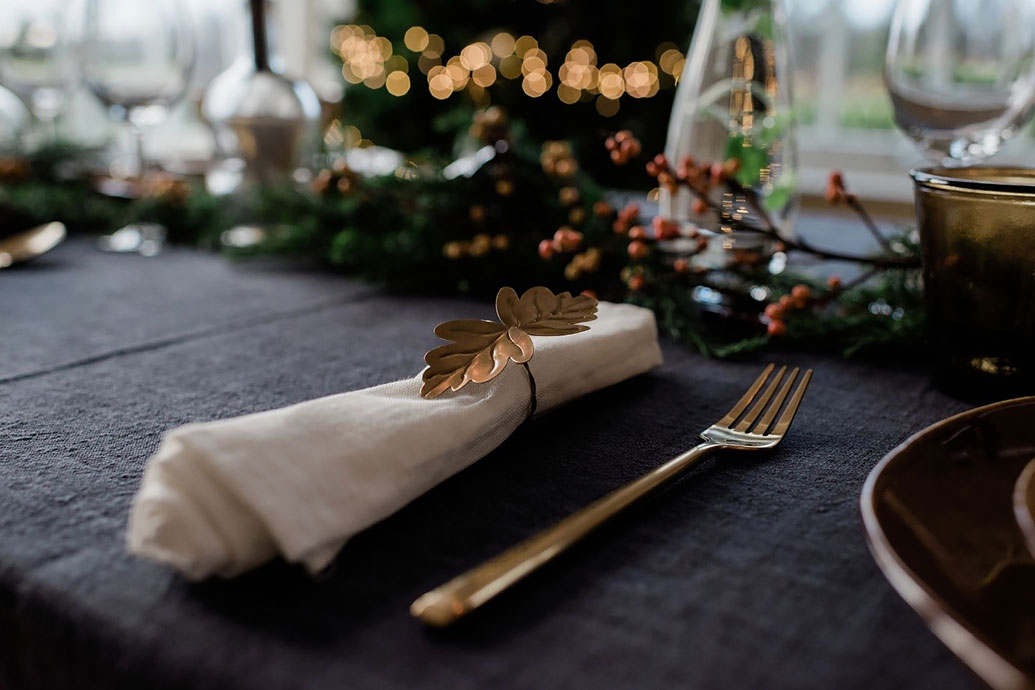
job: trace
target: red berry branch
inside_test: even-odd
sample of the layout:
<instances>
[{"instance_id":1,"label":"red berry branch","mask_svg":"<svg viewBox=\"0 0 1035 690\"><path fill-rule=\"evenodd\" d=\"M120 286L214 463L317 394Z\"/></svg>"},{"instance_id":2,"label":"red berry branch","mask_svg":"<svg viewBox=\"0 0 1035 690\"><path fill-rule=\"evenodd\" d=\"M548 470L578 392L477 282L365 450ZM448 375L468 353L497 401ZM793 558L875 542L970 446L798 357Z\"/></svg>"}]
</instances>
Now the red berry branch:
<instances>
[{"instance_id":1,"label":"red berry branch","mask_svg":"<svg viewBox=\"0 0 1035 690\"><path fill-rule=\"evenodd\" d=\"M659 186L666 188L670 193L675 193L681 185L686 186L694 197L692 211L700 216L710 210L718 215L733 231L762 234L782 243L786 248L804 252L823 259L847 261L884 268L913 268L919 265L915 258L897 256L857 198L845 189L842 173L836 172L831 174L826 196L833 203L844 202L857 213L869 231L878 239L887 254L877 257L850 254L816 247L804 240L786 237L766 212L756 192L740 184L734 177L740 163L735 158L722 162L697 162L690 156L683 158L673 173L665 154L659 154L645 166L647 173L658 180ZM749 217L735 217L725 214L711 196L712 190L719 186L744 199L751 212Z\"/></svg>"}]
</instances>

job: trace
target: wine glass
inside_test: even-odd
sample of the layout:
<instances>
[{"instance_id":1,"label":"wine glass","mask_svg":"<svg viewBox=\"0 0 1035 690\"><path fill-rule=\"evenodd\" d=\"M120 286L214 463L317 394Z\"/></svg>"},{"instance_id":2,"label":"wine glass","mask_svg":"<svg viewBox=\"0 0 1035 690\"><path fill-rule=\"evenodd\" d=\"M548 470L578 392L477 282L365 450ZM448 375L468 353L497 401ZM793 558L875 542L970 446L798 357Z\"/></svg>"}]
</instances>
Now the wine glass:
<instances>
[{"instance_id":1,"label":"wine glass","mask_svg":"<svg viewBox=\"0 0 1035 690\"><path fill-rule=\"evenodd\" d=\"M135 176L141 180L148 169L142 138L143 129L164 120L169 108L186 92L195 59L195 47L193 26L182 1L172 0L87 0L85 16L81 66L86 84L108 109L112 117L123 124L122 131L130 133L129 142L124 147L123 159L112 166L124 177Z\"/></svg>"},{"instance_id":2,"label":"wine glass","mask_svg":"<svg viewBox=\"0 0 1035 690\"><path fill-rule=\"evenodd\" d=\"M926 158L946 166L973 165L991 156L1032 116L1035 103L1035 4L1030 0L898 0L893 16L885 60L885 79L899 127L919 144Z\"/></svg>"},{"instance_id":3,"label":"wine glass","mask_svg":"<svg viewBox=\"0 0 1035 690\"><path fill-rule=\"evenodd\" d=\"M68 90L75 78L72 32L68 18L67 3L59 0L0 0L0 17L4 17L0 29L0 80L26 102L37 121L53 134L56 119L63 108Z\"/></svg>"}]
</instances>

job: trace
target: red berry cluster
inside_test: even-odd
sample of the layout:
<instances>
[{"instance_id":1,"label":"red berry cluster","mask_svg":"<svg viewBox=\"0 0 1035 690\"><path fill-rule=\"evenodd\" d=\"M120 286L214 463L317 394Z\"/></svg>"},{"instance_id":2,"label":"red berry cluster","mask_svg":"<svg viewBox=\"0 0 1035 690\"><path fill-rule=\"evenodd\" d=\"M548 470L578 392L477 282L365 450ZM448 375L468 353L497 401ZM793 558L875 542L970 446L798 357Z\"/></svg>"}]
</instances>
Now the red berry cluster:
<instances>
[{"instance_id":1,"label":"red berry cluster","mask_svg":"<svg viewBox=\"0 0 1035 690\"><path fill-rule=\"evenodd\" d=\"M842 290L843 285L840 277L833 275L827 279L828 292L820 295L814 295L809 287L803 284L795 285L790 294L783 295L778 301L768 304L765 309L764 314L767 321L767 333L772 336L780 336L786 332L786 320L793 312L802 310L811 305L825 302L833 297Z\"/></svg>"},{"instance_id":2,"label":"red berry cluster","mask_svg":"<svg viewBox=\"0 0 1035 690\"><path fill-rule=\"evenodd\" d=\"M542 259L547 260L553 257L555 253L564 252L576 251L579 247L583 239L583 233L574 230L567 225L558 229L555 233L552 240L546 239L542 240L538 246L538 253Z\"/></svg>"},{"instance_id":3,"label":"red berry cluster","mask_svg":"<svg viewBox=\"0 0 1035 690\"><path fill-rule=\"evenodd\" d=\"M812 298L810 287L802 284L794 286L790 294L784 295L777 301L766 306L764 313L768 321L767 332L770 336L780 336L786 332L786 318L794 311L806 308Z\"/></svg>"},{"instance_id":4,"label":"red berry cluster","mask_svg":"<svg viewBox=\"0 0 1035 690\"><path fill-rule=\"evenodd\" d=\"M832 204L854 201L855 197L846 190L843 174L839 171L835 171L830 173L824 192L824 196L825 200Z\"/></svg>"},{"instance_id":5,"label":"red berry cluster","mask_svg":"<svg viewBox=\"0 0 1035 690\"><path fill-rule=\"evenodd\" d=\"M630 130L621 130L614 135L606 139L605 146L610 153L611 160L616 165L624 165L632 158L640 155L642 151L641 143L635 137Z\"/></svg>"},{"instance_id":6,"label":"red berry cluster","mask_svg":"<svg viewBox=\"0 0 1035 690\"><path fill-rule=\"evenodd\" d=\"M612 226L615 233L620 235L628 233L633 225L639 217L640 208L638 204L632 203L628 203L623 209L619 210L617 217Z\"/></svg>"},{"instance_id":7,"label":"red berry cluster","mask_svg":"<svg viewBox=\"0 0 1035 690\"><path fill-rule=\"evenodd\" d=\"M703 215L710 209L707 197L712 188L723 184L732 179L741 166L737 159L731 158L724 161L696 161L692 156L686 156L680 160L673 172L665 155L659 154L645 166L647 173L658 180L659 185L674 193L680 184L686 184L695 195L692 205L692 211L697 215Z\"/></svg>"}]
</instances>

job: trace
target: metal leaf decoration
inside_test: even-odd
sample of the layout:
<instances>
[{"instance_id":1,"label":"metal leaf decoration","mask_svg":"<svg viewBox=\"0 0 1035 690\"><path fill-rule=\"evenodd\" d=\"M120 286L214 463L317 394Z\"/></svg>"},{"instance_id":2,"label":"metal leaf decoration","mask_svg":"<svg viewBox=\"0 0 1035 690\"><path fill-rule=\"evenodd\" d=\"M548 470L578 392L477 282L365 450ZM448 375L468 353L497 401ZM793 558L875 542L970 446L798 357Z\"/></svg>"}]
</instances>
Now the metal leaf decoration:
<instances>
[{"instance_id":1,"label":"metal leaf decoration","mask_svg":"<svg viewBox=\"0 0 1035 690\"><path fill-rule=\"evenodd\" d=\"M533 287L519 297L511 287L503 287L496 297L496 311L501 323L484 320L453 320L438 325L433 332L451 343L433 349L425 355L427 367L423 373L421 395L426 398L434 398L449 390L457 391L469 382L484 383L499 375L510 361L522 364L527 363L534 353L531 335L544 336L568 335L588 330L582 323L596 319L597 301L588 295L573 296L567 292L555 295L546 287Z\"/></svg>"}]
</instances>

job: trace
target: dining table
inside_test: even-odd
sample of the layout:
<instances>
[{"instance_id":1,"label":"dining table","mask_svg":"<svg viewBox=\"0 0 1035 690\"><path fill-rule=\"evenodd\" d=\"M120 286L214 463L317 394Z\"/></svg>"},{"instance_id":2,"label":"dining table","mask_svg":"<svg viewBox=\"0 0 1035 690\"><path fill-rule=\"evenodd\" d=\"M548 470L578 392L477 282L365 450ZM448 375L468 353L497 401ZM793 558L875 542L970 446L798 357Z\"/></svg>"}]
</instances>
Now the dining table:
<instances>
[{"instance_id":1,"label":"dining table","mask_svg":"<svg viewBox=\"0 0 1035 690\"><path fill-rule=\"evenodd\" d=\"M979 683L888 584L869 552L858 505L863 482L880 459L916 431L972 406L933 387L922 359L857 357L782 347L733 359L709 358L661 333L662 367L533 418L493 452L350 540L327 570L315 575L278 560L236 577L190 582L169 567L130 555L126 547L127 516L144 468L165 431L188 423L228 418L414 376L437 341L432 329L445 319L490 317L490 301L397 293L302 261L268 257L239 262L187 247L168 247L156 257L100 252L91 237L76 236L33 262L0 271L0 688L256 688L840 688L970 689ZM408 613L412 600L694 445L700 431L721 416L769 361L814 369L813 381L786 440L774 452L718 455L453 627L425 628Z\"/></svg>"}]
</instances>

